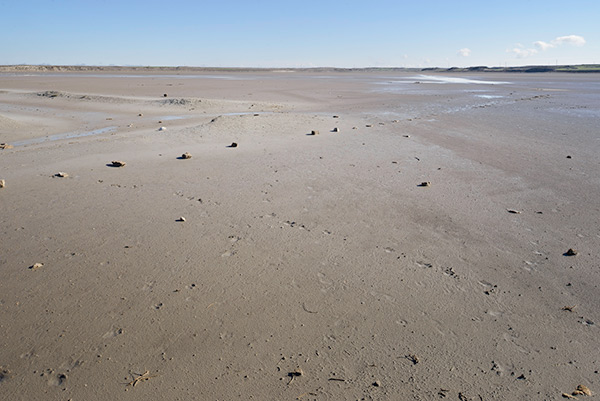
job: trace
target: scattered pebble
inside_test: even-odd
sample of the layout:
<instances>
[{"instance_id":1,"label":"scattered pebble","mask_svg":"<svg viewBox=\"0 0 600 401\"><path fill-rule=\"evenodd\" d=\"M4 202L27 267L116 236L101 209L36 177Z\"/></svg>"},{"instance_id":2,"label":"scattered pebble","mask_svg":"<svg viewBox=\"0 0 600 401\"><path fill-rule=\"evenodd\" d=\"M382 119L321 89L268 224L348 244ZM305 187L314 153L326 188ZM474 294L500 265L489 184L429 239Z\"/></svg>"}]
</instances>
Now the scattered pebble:
<instances>
[{"instance_id":1,"label":"scattered pebble","mask_svg":"<svg viewBox=\"0 0 600 401\"><path fill-rule=\"evenodd\" d=\"M406 356L407 359L413 363L414 366L420 362L419 358L415 355L414 354L410 354Z\"/></svg>"},{"instance_id":2,"label":"scattered pebble","mask_svg":"<svg viewBox=\"0 0 600 401\"><path fill-rule=\"evenodd\" d=\"M163 126L162 126L157 130L159 131L163 131L167 130L167 128Z\"/></svg>"},{"instance_id":3,"label":"scattered pebble","mask_svg":"<svg viewBox=\"0 0 600 401\"><path fill-rule=\"evenodd\" d=\"M168 94L164 93L166 94L163 94L163 97L168 97Z\"/></svg>"},{"instance_id":4,"label":"scattered pebble","mask_svg":"<svg viewBox=\"0 0 600 401\"><path fill-rule=\"evenodd\" d=\"M573 157L569 155L566 156L567 159L571 159Z\"/></svg>"},{"instance_id":5,"label":"scattered pebble","mask_svg":"<svg viewBox=\"0 0 600 401\"><path fill-rule=\"evenodd\" d=\"M141 117L144 115L141 113L139 113L138 116Z\"/></svg>"},{"instance_id":6,"label":"scattered pebble","mask_svg":"<svg viewBox=\"0 0 600 401\"><path fill-rule=\"evenodd\" d=\"M372 127L372 124L367 124L366 127L368 128Z\"/></svg>"},{"instance_id":7,"label":"scattered pebble","mask_svg":"<svg viewBox=\"0 0 600 401\"><path fill-rule=\"evenodd\" d=\"M423 182L418 185L420 187L429 187L431 186L431 182Z\"/></svg>"},{"instance_id":8,"label":"scattered pebble","mask_svg":"<svg viewBox=\"0 0 600 401\"><path fill-rule=\"evenodd\" d=\"M44 264L42 263L34 263L33 265L29 267L29 269L34 270L36 270L44 266Z\"/></svg>"},{"instance_id":9,"label":"scattered pebble","mask_svg":"<svg viewBox=\"0 0 600 401\"><path fill-rule=\"evenodd\" d=\"M235 148L239 145L235 142L232 142L231 145L228 146L231 148Z\"/></svg>"},{"instance_id":10,"label":"scattered pebble","mask_svg":"<svg viewBox=\"0 0 600 401\"><path fill-rule=\"evenodd\" d=\"M403 137L408 138L410 138L410 135L403 135Z\"/></svg>"},{"instance_id":11,"label":"scattered pebble","mask_svg":"<svg viewBox=\"0 0 600 401\"><path fill-rule=\"evenodd\" d=\"M4 179L3 179L1 180L0 181L0 188L4 188L6 185L6 183Z\"/></svg>"},{"instance_id":12,"label":"scattered pebble","mask_svg":"<svg viewBox=\"0 0 600 401\"><path fill-rule=\"evenodd\" d=\"M179 219L176 220L180 222L184 222L186 221L185 217L181 216L180 218L179 216Z\"/></svg>"},{"instance_id":13,"label":"scattered pebble","mask_svg":"<svg viewBox=\"0 0 600 401\"><path fill-rule=\"evenodd\" d=\"M312 130L310 134L311 135L319 135L319 131L317 130Z\"/></svg>"},{"instance_id":14,"label":"scattered pebble","mask_svg":"<svg viewBox=\"0 0 600 401\"><path fill-rule=\"evenodd\" d=\"M123 167L127 164L125 162L116 160L114 161L112 161L111 164L113 167Z\"/></svg>"},{"instance_id":15,"label":"scattered pebble","mask_svg":"<svg viewBox=\"0 0 600 401\"><path fill-rule=\"evenodd\" d=\"M578 254L578 251L574 249L570 248L565 253L564 255L567 256L574 256Z\"/></svg>"},{"instance_id":16,"label":"scattered pebble","mask_svg":"<svg viewBox=\"0 0 600 401\"><path fill-rule=\"evenodd\" d=\"M5 143L0 143L0 149L12 149L13 147L12 145Z\"/></svg>"},{"instance_id":17,"label":"scattered pebble","mask_svg":"<svg viewBox=\"0 0 600 401\"><path fill-rule=\"evenodd\" d=\"M507 212L513 214L521 214L521 212L516 210L511 209L507 209Z\"/></svg>"},{"instance_id":18,"label":"scattered pebble","mask_svg":"<svg viewBox=\"0 0 600 401\"><path fill-rule=\"evenodd\" d=\"M582 395L591 396L592 394L591 390L586 386L584 385L578 385L576 389L573 393L573 395Z\"/></svg>"},{"instance_id":19,"label":"scattered pebble","mask_svg":"<svg viewBox=\"0 0 600 401\"><path fill-rule=\"evenodd\" d=\"M59 172L55 174L55 177L58 177L65 178L69 176L67 173L63 172Z\"/></svg>"},{"instance_id":20,"label":"scattered pebble","mask_svg":"<svg viewBox=\"0 0 600 401\"><path fill-rule=\"evenodd\" d=\"M338 128L336 127L334 128L333 128L332 132L340 132Z\"/></svg>"},{"instance_id":21,"label":"scattered pebble","mask_svg":"<svg viewBox=\"0 0 600 401\"><path fill-rule=\"evenodd\" d=\"M339 116L338 115L334 115L333 118L339 118Z\"/></svg>"},{"instance_id":22,"label":"scattered pebble","mask_svg":"<svg viewBox=\"0 0 600 401\"><path fill-rule=\"evenodd\" d=\"M192 157L192 155L188 152L184 152L186 153L182 154L181 159L191 159Z\"/></svg>"},{"instance_id":23,"label":"scattered pebble","mask_svg":"<svg viewBox=\"0 0 600 401\"><path fill-rule=\"evenodd\" d=\"M372 385L376 387L381 387L381 382L378 380L376 380Z\"/></svg>"}]
</instances>

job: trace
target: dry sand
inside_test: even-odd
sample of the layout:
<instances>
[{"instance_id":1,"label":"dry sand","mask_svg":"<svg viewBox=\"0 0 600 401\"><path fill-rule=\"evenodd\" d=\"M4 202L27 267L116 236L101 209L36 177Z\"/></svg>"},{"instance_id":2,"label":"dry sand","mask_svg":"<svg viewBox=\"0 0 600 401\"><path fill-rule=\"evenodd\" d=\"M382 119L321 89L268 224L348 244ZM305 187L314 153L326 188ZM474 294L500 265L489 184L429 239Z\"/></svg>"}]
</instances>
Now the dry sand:
<instances>
[{"instance_id":1,"label":"dry sand","mask_svg":"<svg viewBox=\"0 0 600 401\"><path fill-rule=\"evenodd\" d=\"M185 74L6 73L0 75L0 142L15 145L0 151L0 237L0 400L429 400L556 400L581 384L600 393L600 275L600 164L600 88L596 75L450 75L454 78L506 82L495 85L464 81L435 81L446 76L416 77L411 73L222 72ZM579 251L575 257L563 255L570 247ZM112 161L124 161L125 167L111 167Z\"/></svg>"}]
</instances>

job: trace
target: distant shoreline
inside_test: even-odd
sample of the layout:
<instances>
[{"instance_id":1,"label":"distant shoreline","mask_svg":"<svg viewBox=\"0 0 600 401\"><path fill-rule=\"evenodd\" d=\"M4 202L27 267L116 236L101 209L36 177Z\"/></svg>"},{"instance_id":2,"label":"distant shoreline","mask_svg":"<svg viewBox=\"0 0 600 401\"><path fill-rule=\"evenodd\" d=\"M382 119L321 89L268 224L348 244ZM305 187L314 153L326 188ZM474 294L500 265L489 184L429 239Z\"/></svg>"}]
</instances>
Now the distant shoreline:
<instances>
[{"instance_id":1,"label":"distant shoreline","mask_svg":"<svg viewBox=\"0 0 600 401\"><path fill-rule=\"evenodd\" d=\"M600 64L583 64L581 65L539 65L512 67L498 67L476 66L460 68L459 67L443 68L438 67L424 68L382 67L350 68L325 67L305 68L252 68L230 67L191 67L187 66L175 67L147 66L80 66L58 65L0 65L0 72L102 72L126 72L130 71L141 72L169 72L173 73L180 72L293 72L297 71L310 72L359 72L363 71L372 72L441 72L445 73L460 72L479 72L532 73L560 72L581 73L600 73Z\"/></svg>"}]
</instances>

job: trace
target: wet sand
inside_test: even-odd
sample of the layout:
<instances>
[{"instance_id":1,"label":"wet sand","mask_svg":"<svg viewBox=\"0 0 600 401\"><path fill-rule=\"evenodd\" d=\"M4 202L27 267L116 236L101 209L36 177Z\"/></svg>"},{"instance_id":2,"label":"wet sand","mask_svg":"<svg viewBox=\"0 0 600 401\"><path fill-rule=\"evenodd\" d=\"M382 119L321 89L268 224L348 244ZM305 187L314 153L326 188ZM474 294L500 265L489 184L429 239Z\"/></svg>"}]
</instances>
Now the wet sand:
<instances>
[{"instance_id":1,"label":"wet sand","mask_svg":"<svg viewBox=\"0 0 600 401\"><path fill-rule=\"evenodd\" d=\"M428 400L441 398L467 400L556 400L581 384L600 392L599 334L600 164L600 86L595 74L466 74L258 72L174 74L0 74L0 142L15 146L0 150L0 210L0 398L11 400L169 399L226 400ZM125 167L111 167L115 160L126 162ZM578 255L565 256L571 247Z\"/></svg>"}]
</instances>

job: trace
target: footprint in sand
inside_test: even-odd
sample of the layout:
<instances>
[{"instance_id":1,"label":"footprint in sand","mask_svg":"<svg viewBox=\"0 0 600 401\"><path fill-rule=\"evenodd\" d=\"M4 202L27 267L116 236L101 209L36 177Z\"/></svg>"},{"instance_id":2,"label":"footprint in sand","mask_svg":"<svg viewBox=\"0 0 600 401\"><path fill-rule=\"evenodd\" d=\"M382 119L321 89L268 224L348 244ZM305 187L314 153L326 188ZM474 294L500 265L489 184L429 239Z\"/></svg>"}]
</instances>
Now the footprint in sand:
<instances>
[{"instance_id":1,"label":"footprint in sand","mask_svg":"<svg viewBox=\"0 0 600 401\"><path fill-rule=\"evenodd\" d=\"M421 261L417 261L416 264L421 267L424 268L431 268L434 266L430 263L429 263Z\"/></svg>"},{"instance_id":2,"label":"footprint in sand","mask_svg":"<svg viewBox=\"0 0 600 401\"><path fill-rule=\"evenodd\" d=\"M60 386L64 384L67 378L67 376L63 373L55 373L53 369L45 369L41 374L42 377L48 377L48 378L47 382L49 386Z\"/></svg>"},{"instance_id":3,"label":"footprint in sand","mask_svg":"<svg viewBox=\"0 0 600 401\"><path fill-rule=\"evenodd\" d=\"M119 335L123 334L123 329L121 328L112 328L102 336L105 339L117 337Z\"/></svg>"}]
</instances>

